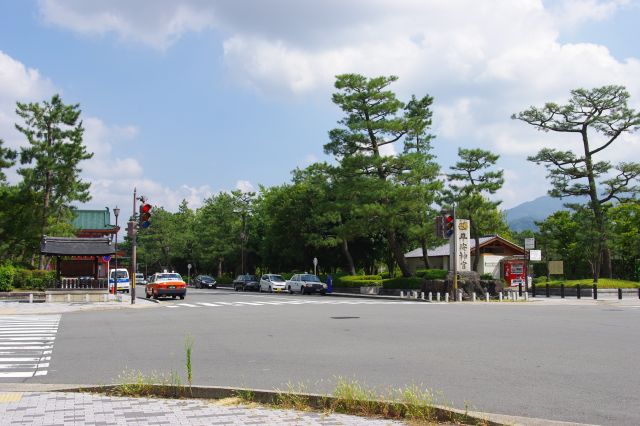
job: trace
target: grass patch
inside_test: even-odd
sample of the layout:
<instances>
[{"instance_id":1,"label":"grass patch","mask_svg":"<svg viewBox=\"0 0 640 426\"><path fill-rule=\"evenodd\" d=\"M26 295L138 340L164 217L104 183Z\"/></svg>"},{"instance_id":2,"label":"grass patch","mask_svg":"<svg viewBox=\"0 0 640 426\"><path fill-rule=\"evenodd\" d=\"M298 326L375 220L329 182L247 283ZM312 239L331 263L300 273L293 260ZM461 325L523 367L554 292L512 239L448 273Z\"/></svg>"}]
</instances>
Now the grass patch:
<instances>
[{"instance_id":1,"label":"grass patch","mask_svg":"<svg viewBox=\"0 0 640 426\"><path fill-rule=\"evenodd\" d=\"M636 288L640 287L640 283L632 281L604 278L600 278L598 282L598 289ZM549 286L553 288L559 288L561 284L565 284L565 288L573 288L578 285L591 287L593 284L593 279L587 278L588 279L570 280L559 280L548 282ZM538 288L544 288L547 283L545 282L535 284Z\"/></svg>"},{"instance_id":2,"label":"grass patch","mask_svg":"<svg viewBox=\"0 0 640 426\"><path fill-rule=\"evenodd\" d=\"M182 385L180 377L173 369L169 374L161 374L153 373L146 375L137 370L130 370L124 372L118 376L118 383L110 393L117 396L134 397L159 396L164 397L180 397L184 395L187 388Z\"/></svg>"}]
</instances>

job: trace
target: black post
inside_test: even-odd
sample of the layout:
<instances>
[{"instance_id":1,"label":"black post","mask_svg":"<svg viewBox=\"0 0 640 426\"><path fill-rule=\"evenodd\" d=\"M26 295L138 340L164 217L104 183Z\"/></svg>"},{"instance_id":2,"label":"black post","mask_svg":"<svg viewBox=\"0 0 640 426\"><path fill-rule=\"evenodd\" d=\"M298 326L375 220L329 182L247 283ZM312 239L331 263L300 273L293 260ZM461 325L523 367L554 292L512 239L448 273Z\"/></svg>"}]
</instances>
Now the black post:
<instances>
[{"instance_id":1,"label":"black post","mask_svg":"<svg viewBox=\"0 0 640 426\"><path fill-rule=\"evenodd\" d=\"M535 298L536 296L536 285L534 281L532 284L532 297Z\"/></svg>"},{"instance_id":2,"label":"black post","mask_svg":"<svg viewBox=\"0 0 640 426\"><path fill-rule=\"evenodd\" d=\"M622 298L622 288L618 288L618 299L621 300Z\"/></svg>"},{"instance_id":3,"label":"black post","mask_svg":"<svg viewBox=\"0 0 640 426\"><path fill-rule=\"evenodd\" d=\"M546 297L549 298L550 296L550 287L548 283L546 285Z\"/></svg>"},{"instance_id":4,"label":"black post","mask_svg":"<svg viewBox=\"0 0 640 426\"><path fill-rule=\"evenodd\" d=\"M593 286L593 296L594 300L597 300L597 284L594 283Z\"/></svg>"},{"instance_id":5,"label":"black post","mask_svg":"<svg viewBox=\"0 0 640 426\"><path fill-rule=\"evenodd\" d=\"M560 288L561 298L565 299L565 288L564 283L561 283Z\"/></svg>"},{"instance_id":6,"label":"black post","mask_svg":"<svg viewBox=\"0 0 640 426\"><path fill-rule=\"evenodd\" d=\"M519 283L518 289L519 293L519 295L521 298L523 294L522 289L522 283Z\"/></svg>"},{"instance_id":7,"label":"black post","mask_svg":"<svg viewBox=\"0 0 640 426\"><path fill-rule=\"evenodd\" d=\"M576 286L577 292L577 298L580 299L581 299L581 287L579 284Z\"/></svg>"}]
</instances>

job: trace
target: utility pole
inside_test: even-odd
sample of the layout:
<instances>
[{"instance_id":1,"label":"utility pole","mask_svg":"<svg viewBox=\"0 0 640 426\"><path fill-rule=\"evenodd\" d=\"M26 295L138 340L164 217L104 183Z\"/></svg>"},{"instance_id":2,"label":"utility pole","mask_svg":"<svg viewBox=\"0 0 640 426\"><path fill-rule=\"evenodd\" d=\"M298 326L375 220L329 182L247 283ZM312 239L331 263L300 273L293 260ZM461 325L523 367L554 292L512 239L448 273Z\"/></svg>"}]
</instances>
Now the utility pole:
<instances>
[{"instance_id":1,"label":"utility pole","mask_svg":"<svg viewBox=\"0 0 640 426\"><path fill-rule=\"evenodd\" d=\"M136 189L134 186L133 199L133 212L132 219L133 223L132 230L132 259L131 263L133 280L132 279L131 298L131 304L135 304L136 292L136 283L137 279L136 275L137 269L137 253L136 249L137 245L137 226L135 218L136 218Z\"/></svg>"},{"instance_id":2,"label":"utility pole","mask_svg":"<svg viewBox=\"0 0 640 426\"><path fill-rule=\"evenodd\" d=\"M456 206L454 202L453 207L453 222L454 226L453 239L454 240L453 247L454 251L453 262L453 290L454 294L453 296L453 300L456 300L458 293L458 250L457 243L458 237L457 232L458 232L456 220Z\"/></svg>"}]
</instances>

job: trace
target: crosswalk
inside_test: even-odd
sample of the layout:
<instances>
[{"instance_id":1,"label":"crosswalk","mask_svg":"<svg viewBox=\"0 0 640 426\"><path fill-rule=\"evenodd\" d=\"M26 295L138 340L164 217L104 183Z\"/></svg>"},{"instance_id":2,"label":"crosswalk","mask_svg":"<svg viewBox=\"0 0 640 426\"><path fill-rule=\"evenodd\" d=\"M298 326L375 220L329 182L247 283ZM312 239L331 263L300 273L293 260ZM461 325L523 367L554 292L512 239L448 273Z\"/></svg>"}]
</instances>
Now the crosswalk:
<instances>
[{"instance_id":1,"label":"crosswalk","mask_svg":"<svg viewBox=\"0 0 640 426\"><path fill-rule=\"evenodd\" d=\"M204 307L213 308L236 307L269 306L282 306L305 305L388 305L405 304L409 303L414 304L421 304L402 301L386 301L364 300L302 300L276 299L274 300L257 300L243 301L223 302L221 301L209 302L175 303L163 305L167 308L200 308Z\"/></svg>"},{"instance_id":2,"label":"crosswalk","mask_svg":"<svg viewBox=\"0 0 640 426\"><path fill-rule=\"evenodd\" d=\"M0 378L27 378L37 376L43 376L47 374L60 319L60 315L30 316L16 315L12 316L0 316Z\"/></svg>"}]
</instances>

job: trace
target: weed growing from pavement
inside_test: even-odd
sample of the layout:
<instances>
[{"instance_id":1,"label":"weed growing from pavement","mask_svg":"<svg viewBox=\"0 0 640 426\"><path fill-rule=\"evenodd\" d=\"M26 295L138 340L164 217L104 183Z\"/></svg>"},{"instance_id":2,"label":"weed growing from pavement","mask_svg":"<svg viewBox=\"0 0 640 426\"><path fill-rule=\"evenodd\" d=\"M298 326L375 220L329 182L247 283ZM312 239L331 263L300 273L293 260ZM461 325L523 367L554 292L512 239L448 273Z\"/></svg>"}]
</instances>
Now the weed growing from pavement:
<instances>
[{"instance_id":1,"label":"weed growing from pavement","mask_svg":"<svg viewBox=\"0 0 640 426\"><path fill-rule=\"evenodd\" d=\"M188 333L185 337L185 344L184 342L186 360L185 358L185 364L187 376L187 381L190 388L192 385L193 378L192 363L192 359L191 359L194 340L193 336Z\"/></svg>"},{"instance_id":2,"label":"weed growing from pavement","mask_svg":"<svg viewBox=\"0 0 640 426\"><path fill-rule=\"evenodd\" d=\"M304 395L308 392L304 383L299 383L296 385L290 382L287 385L287 390L283 391L277 390L278 393L274 402L274 405L286 409L292 409L301 411L308 410L310 406L308 395Z\"/></svg>"},{"instance_id":3,"label":"weed growing from pavement","mask_svg":"<svg viewBox=\"0 0 640 426\"><path fill-rule=\"evenodd\" d=\"M158 374L154 372L147 375L138 370L129 370L124 372L118 376L118 384L114 387L110 393L119 396L148 396L177 397L181 396L184 392L180 377L177 372L173 370L168 374Z\"/></svg>"}]
</instances>

